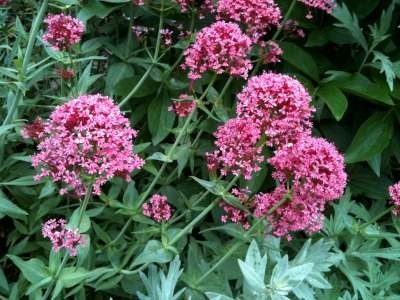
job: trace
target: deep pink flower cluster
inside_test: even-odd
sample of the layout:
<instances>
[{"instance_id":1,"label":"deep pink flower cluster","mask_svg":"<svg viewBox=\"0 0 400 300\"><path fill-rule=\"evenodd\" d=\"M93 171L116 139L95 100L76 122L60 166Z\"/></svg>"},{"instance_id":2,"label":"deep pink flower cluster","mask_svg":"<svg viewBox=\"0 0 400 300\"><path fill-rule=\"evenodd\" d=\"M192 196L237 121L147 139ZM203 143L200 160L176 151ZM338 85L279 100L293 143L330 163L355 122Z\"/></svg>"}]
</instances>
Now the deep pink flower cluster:
<instances>
[{"instance_id":1,"label":"deep pink flower cluster","mask_svg":"<svg viewBox=\"0 0 400 300\"><path fill-rule=\"evenodd\" d=\"M45 124L41 117L36 117L36 118L33 123L26 125L22 125L21 128L21 136L26 139L31 139L36 142L40 141L41 138L44 137L44 132Z\"/></svg>"},{"instance_id":2,"label":"deep pink flower cluster","mask_svg":"<svg viewBox=\"0 0 400 300\"><path fill-rule=\"evenodd\" d=\"M132 0L132 3L135 5L140 6L144 6L145 5L145 1L143 0Z\"/></svg>"},{"instance_id":3,"label":"deep pink flower cluster","mask_svg":"<svg viewBox=\"0 0 400 300\"><path fill-rule=\"evenodd\" d=\"M43 36L43 40L53 47L53 49L58 50L65 50L75 44L79 43L84 32L84 24L80 20L67 15L62 14L50 14L44 19L44 23L48 24L47 32Z\"/></svg>"},{"instance_id":4,"label":"deep pink flower cluster","mask_svg":"<svg viewBox=\"0 0 400 300\"><path fill-rule=\"evenodd\" d=\"M241 23L245 25L247 29L247 33L252 39L256 44L260 39L263 36L274 26L278 26L281 18L281 12L274 0L220 0L218 3L217 10L219 19L223 19L229 21L233 21Z\"/></svg>"},{"instance_id":5,"label":"deep pink flower cluster","mask_svg":"<svg viewBox=\"0 0 400 300\"><path fill-rule=\"evenodd\" d=\"M391 199L391 203L396 206L395 207L393 210L393 214L396 216L400 216L400 181L395 184L389 187L389 192Z\"/></svg>"},{"instance_id":6,"label":"deep pink flower cluster","mask_svg":"<svg viewBox=\"0 0 400 300\"><path fill-rule=\"evenodd\" d=\"M224 213L221 217L221 222L226 223L230 221L236 223L242 224L242 227L246 230L250 229L250 225L247 219L250 215L249 213L245 211L235 207L223 201L220 203L220 207L223 209ZM241 204L242 204L250 209L251 203L249 199L249 195L250 191L247 189L239 189L233 188L231 194L238 198Z\"/></svg>"},{"instance_id":7,"label":"deep pink flower cluster","mask_svg":"<svg viewBox=\"0 0 400 300\"><path fill-rule=\"evenodd\" d=\"M243 175L245 179L250 180L253 173L260 170L260 164L264 159L262 153L262 145L256 145L261 136L261 133L258 125L249 118L235 118L227 121L224 125L220 126L214 134L216 138L215 145L219 148L211 153L207 153L208 167L210 171L220 170L222 175L227 175L229 172L235 175Z\"/></svg>"},{"instance_id":8,"label":"deep pink flower cluster","mask_svg":"<svg viewBox=\"0 0 400 300\"><path fill-rule=\"evenodd\" d=\"M196 103L192 97L186 94L181 94L180 96L179 94L179 99L183 101L173 101L173 103L168 109L169 111L173 111L174 113L180 117L185 117L189 115L196 107Z\"/></svg>"},{"instance_id":9,"label":"deep pink flower cluster","mask_svg":"<svg viewBox=\"0 0 400 300\"><path fill-rule=\"evenodd\" d=\"M158 194L154 194L147 203L144 203L142 207L143 211L143 214L148 217L153 219L155 222L167 221L171 218L172 214L172 209L167 200L167 197Z\"/></svg>"},{"instance_id":10,"label":"deep pink flower cluster","mask_svg":"<svg viewBox=\"0 0 400 300\"><path fill-rule=\"evenodd\" d=\"M42 233L43 237L49 238L52 244L52 248L54 252L57 252L63 248L67 250L71 256L77 256L77 246L85 246L87 242L86 241L81 234L79 234L78 230L73 230L66 227L66 221L63 219L51 219L42 225Z\"/></svg>"},{"instance_id":11,"label":"deep pink flower cluster","mask_svg":"<svg viewBox=\"0 0 400 300\"><path fill-rule=\"evenodd\" d=\"M310 136L304 136L294 144L287 144L276 150L274 156L267 161L275 168L272 176L278 181L278 187L271 193L258 195L255 202L256 206L255 215L260 216L268 212L273 206L286 197L288 197L287 201L273 212L268 218L275 231L274 233L279 236L289 235L290 231L305 230L310 233L319 230L322 225L323 216L322 213L327 202L338 198L343 194L347 178L344 168L344 158L337 150L334 145L322 138L314 138Z\"/></svg>"},{"instance_id":12,"label":"deep pink flower cluster","mask_svg":"<svg viewBox=\"0 0 400 300\"><path fill-rule=\"evenodd\" d=\"M99 195L101 192L100 187L114 176L119 176L129 181L131 172L144 164L143 160L133 153L133 147L132 140L138 133L130 127L129 120L122 115L117 105L108 97L98 94L94 95L83 95L56 108L44 126L44 137L38 145L39 152L32 157L32 163L34 167L41 167L41 172L35 177L37 181L49 175L54 181L64 183L74 190L75 194L79 196L85 194L88 181L93 182L93 193ZM64 188L59 191L61 195L68 190Z\"/></svg>"},{"instance_id":13,"label":"deep pink flower cluster","mask_svg":"<svg viewBox=\"0 0 400 300\"><path fill-rule=\"evenodd\" d=\"M56 75L57 75L64 80L69 80L75 77L76 74L74 70L73 69L65 68L57 68L55 71Z\"/></svg>"},{"instance_id":14,"label":"deep pink flower cluster","mask_svg":"<svg viewBox=\"0 0 400 300\"><path fill-rule=\"evenodd\" d=\"M246 86L241 93L238 94L237 115L242 118L249 118L255 123L259 125L262 131L267 137L267 145L272 146L278 146L296 142L301 135L306 134L310 134L312 125L310 120L314 109L311 105L311 97L301 83L295 79L287 75L271 73L264 73L264 74L250 78Z\"/></svg>"},{"instance_id":15,"label":"deep pink flower cluster","mask_svg":"<svg viewBox=\"0 0 400 300\"><path fill-rule=\"evenodd\" d=\"M0 6L4 6L11 2L11 0L0 0Z\"/></svg>"},{"instance_id":16,"label":"deep pink flower cluster","mask_svg":"<svg viewBox=\"0 0 400 300\"><path fill-rule=\"evenodd\" d=\"M250 38L241 32L239 25L229 22L219 21L209 26L204 28L198 33L194 44L185 51L185 60L183 67L189 70L189 78L193 80L199 79L204 72L209 71L213 71L219 74L226 72L233 76L240 76L247 79L248 73L252 66L250 61L247 57L252 43Z\"/></svg>"}]
</instances>

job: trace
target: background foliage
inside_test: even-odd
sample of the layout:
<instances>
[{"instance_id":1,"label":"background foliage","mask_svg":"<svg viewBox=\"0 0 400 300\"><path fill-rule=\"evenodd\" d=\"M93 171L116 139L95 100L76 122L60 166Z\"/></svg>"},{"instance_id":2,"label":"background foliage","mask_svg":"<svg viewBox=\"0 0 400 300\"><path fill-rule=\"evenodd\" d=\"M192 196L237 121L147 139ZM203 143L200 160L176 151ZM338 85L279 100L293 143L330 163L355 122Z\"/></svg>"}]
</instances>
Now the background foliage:
<instances>
[{"instance_id":1,"label":"background foliage","mask_svg":"<svg viewBox=\"0 0 400 300\"><path fill-rule=\"evenodd\" d=\"M197 112L189 125L167 110L171 100L190 88L186 74L180 67L183 51L194 37L179 39L174 35L172 47L156 46L158 23L175 30L179 24L196 32L212 21L207 18L199 20L195 14L182 14L175 5L167 1L161 17L159 0L140 8L125 0L50 0L46 12L69 12L87 23L84 39L71 58L48 47L38 38L44 30L34 19L41 13L42 3L34 1L14 1L0 12L0 75L1 119L0 142L0 299L42 299L42 293L52 280L61 260L61 254L51 252L49 243L40 234L41 224L50 217L63 216L70 217L79 205L76 200L59 196L55 185L50 181L34 182L30 160L36 146L21 138L19 125L38 116L47 117L55 106L82 93L101 92L118 101L139 133L134 150L147 160L143 170L129 184L115 178L103 189L104 193L90 202L81 228L87 235L90 245L81 249L75 263L70 263L60 275L52 295L61 299L95 297L99 299L119 298L160 299L295 299L400 299L400 222L390 214L387 187L399 179L400 150L399 111L400 92L399 1L359 0L339 1L331 16L319 11L313 11L314 19L305 18L307 9L297 2L291 15L307 33L305 39L294 39L284 36L279 42L284 52L281 63L260 67L294 75L307 87L317 108L314 121L314 133L330 139L345 155L349 180L345 196L329 208L323 231L310 237L298 232L290 242L263 235L264 224L257 223L247 232L235 224L223 224L218 220L221 212L208 205L223 195L228 182L209 179L203 153L213 149L213 133L217 126L234 114L235 94L243 88L244 80L220 76L204 97L210 104ZM157 224L141 214L140 204L148 197L151 190L166 195L176 210L170 223ZM267 190L273 185L267 168L263 168L249 183L241 182L242 187L248 185L254 193ZM73 81L60 81L54 73L55 67L74 65L78 73ZM155 28L143 42L138 41L130 31L133 24ZM193 86L198 95L203 92L212 79L207 74ZM41 28L38 37L29 34L32 25ZM289 1L278 1L284 13L289 6ZM217 118L210 118L206 112L212 108ZM195 181L192 176L204 179Z\"/></svg>"}]
</instances>

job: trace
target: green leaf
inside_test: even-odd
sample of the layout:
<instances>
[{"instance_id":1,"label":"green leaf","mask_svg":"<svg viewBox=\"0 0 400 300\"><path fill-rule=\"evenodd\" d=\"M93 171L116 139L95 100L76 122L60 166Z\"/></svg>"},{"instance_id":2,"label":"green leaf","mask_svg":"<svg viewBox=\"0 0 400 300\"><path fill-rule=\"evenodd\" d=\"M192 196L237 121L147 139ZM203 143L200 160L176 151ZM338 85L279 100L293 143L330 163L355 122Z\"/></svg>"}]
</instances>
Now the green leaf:
<instances>
[{"instance_id":1,"label":"green leaf","mask_svg":"<svg viewBox=\"0 0 400 300\"><path fill-rule=\"evenodd\" d=\"M93 275L92 273L85 269L83 268L67 267L65 268L64 268L60 276L60 280L63 282L63 286L67 288L69 288L81 283Z\"/></svg>"},{"instance_id":2,"label":"green leaf","mask_svg":"<svg viewBox=\"0 0 400 300\"><path fill-rule=\"evenodd\" d=\"M0 190L0 214L17 218L20 218L24 216L28 215L28 213L20 208L9 200L4 193Z\"/></svg>"},{"instance_id":3,"label":"green leaf","mask_svg":"<svg viewBox=\"0 0 400 300\"><path fill-rule=\"evenodd\" d=\"M205 293L209 300L235 300L235 299L224 295L212 292L207 292Z\"/></svg>"},{"instance_id":4,"label":"green leaf","mask_svg":"<svg viewBox=\"0 0 400 300\"><path fill-rule=\"evenodd\" d=\"M132 265L132 267L135 266L147 263L154 263L152 262L161 263L165 263L170 261L173 259L173 255L170 251L163 247L162 243L160 241L156 240L149 240L142 252L137 256Z\"/></svg>"},{"instance_id":5,"label":"green leaf","mask_svg":"<svg viewBox=\"0 0 400 300\"><path fill-rule=\"evenodd\" d=\"M150 156L145 159L150 160L155 160L169 163L173 161L172 159L168 157L164 154L160 152L156 152L154 153Z\"/></svg>"},{"instance_id":6,"label":"green leaf","mask_svg":"<svg viewBox=\"0 0 400 300\"><path fill-rule=\"evenodd\" d=\"M41 184L41 182L39 181L35 181L33 177L34 176L24 176L7 182L1 182L0 185L11 186L29 186Z\"/></svg>"},{"instance_id":7,"label":"green leaf","mask_svg":"<svg viewBox=\"0 0 400 300\"><path fill-rule=\"evenodd\" d=\"M215 195L222 196L224 195L224 192L225 190L222 185L219 184L215 182L211 181L204 180L196 177L195 176L191 176L192 180L193 179L207 190L213 194Z\"/></svg>"},{"instance_id":8,"label":"green leaf","mask_svg":"<svg viewBox=\"0 0 400 300\"><path fill-rule=\"evenodd\" d=\"M394 80L396 76L394 69L394 66L389 57L378 51L373 51L374 57L372 62L377 64L378 69L380 69L380 72L385 74L387 84L388 84L390 91L393 91L394 87Z\"/></svg>"},{"instance_id":9,"label":"green leaf","mask_svg":"<svg viewBox=\"0 0 400 300\"><path fill-rule=\"evenodd\" d=\"M353 163L363 161L367 161L383 151L387 147L391 140L393 133L393 121L390 114L388 114L377 112L370 117L358 130L351 144L346 151L345 159L347 163Z\"/></svg>"},{"instance_id":10,"label":"green leaf","mask_svg":"<svg viewBox=\"0 0 400 300\"><path fill-rule=\"evenodd\" d=\"M340 121L346 111L348 106L348 102L346 97L339 88L330 85L326 85L317 90L317 95L326 103L335 119L338 121Z\"/></svg>"},{"instance_id":11,"label":"green leaf","mask_svg":"<svg viewBox=\"0 0 400 300\"><path fill-rule=\"evenodd\" d=\"M6 277L5 276L3 271L1 267L0 270L0 291L3 292L8 293L10 288L9 289L9 285Z\"/></svg>"},{"instance_id":12,"label":"green leaf","mask_svg":"<svg viewBox=\"0 0 400 300\"><path fill-rule=\"evenodd\" d=\"M246 263L238 259L238 263L247 285L255 292L259 294L262 294L265 288L265 286L263 278L255 271L253 267L250 266Z\"/></svg>"},{"instance_id":13,"label":"green leaf","mask_svg":"<svg viewBox=\"0 0 400 300\"><path fill-rule=\"evenodd\" d=\"M156 145L166 138L170 131L173 126L175 118L175 114L170 113L168 110L170 103L170 99L168 93L164 91L163 96L155 98L150 104L148 108L148 125L150 132L152 135L152 141L154 145Z\"/></svg>"},{"instance_id":14,"label":"green leaf","mask_svg":"<svg viewBox=\"0 0 400 300\"><path fill-rule=\"evenodd\" d=\"M86 212L83 213L82 218L80 224L78 224L80 211L80 208L76 208L70 218L69 225L73 228L71 229L75 229L79 227L79 231L80 233L84 233L88 231L90 228L91 224L90 219Z\"/></svg>"},{"instance_id":15,"label":"green leaf","mask_svg":"<svg viewBox=\"0 0 400 300\"><path fill-rule=\"evenodd\" d=\"M305 52L303 48L300 47L293 43L287 42L281 42L280 45L283 51L282 58L292 65L297 68L310 77L316 81L320 80L319 79L319 75L317 66L313 58L309 53Z\"/></svg>"},{"instance_id":16,"label":"green leaf","mask_svg":"<svg viewBox=\"0 0 400 300\"><path fill-rule=\"evenodd\" d=\"M344 91L348 92L355 95L374 102L383 103L389 105L394 105L392 99L380 85L372 82L365 76L359 73L355 73L353 74L345 72L339 71L330 71L326 73L331 74L330 78L329 78L324 81L328 82Z\"/></svg>"},{"instance_id":17,"label":"green leaf","mask_svg":"<svg viewBox=\"0 0 400 300\"><path fill-rule=\"evenodd\" d=\"M368 50L368 46L367 41L363 34L362 29L360 28L358 20L356 15L351 13L345 4L343 2L343 5L337 4L334 9L331 15L341 22L334 25L340 27L345 28L351 33L354 38L355 42L357 42L364 50L366 53Z\"/></svg>"},{"instance_id":18,"label":"green leaf","mask_svg":"<svg viewBox=\"0 0 400 300\"><path fill-rule=\"evenodd\" d=\"M134 74L134 70L132 66L126 63L121 62L113 64L108 68L107 73L105 80L106 81L105 92L106 95L111 95L113 94L118 83L122 80L126 78L132 77Z\"/></svg>"},{"instance_id":19,"label":"green leaf","mask_svg":"<svg viewBox=\"0 0 400 300\"><path fill-rule=\"evenodd\" d=\"M39 282L45 278L49 276L48 270L42 261L36 258L31 259L27 261L22 260L22 259L17 256L11 255L7 255L8 259L9 257L22 273L26 279L30 282L34 284Z\"/></svg>"}]
</instances>

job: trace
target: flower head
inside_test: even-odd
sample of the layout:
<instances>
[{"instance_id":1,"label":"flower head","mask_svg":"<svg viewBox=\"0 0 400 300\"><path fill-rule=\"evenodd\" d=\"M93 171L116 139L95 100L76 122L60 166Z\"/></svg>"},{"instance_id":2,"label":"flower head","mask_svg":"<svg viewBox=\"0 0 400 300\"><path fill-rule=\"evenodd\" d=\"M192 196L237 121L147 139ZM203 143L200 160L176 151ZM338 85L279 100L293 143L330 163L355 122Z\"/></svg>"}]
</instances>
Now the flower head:
<instances>
[{"instance_id":1,"label":"flower head","mask_svg":"<svg viewBox=\"0 0 400 300\"><path fill-rule=\"evenodd\" d=\"M208 167L211 172L219 169L222 175L227 175L229 172L235 175L243 175L245 179L250 180L253 173L260 170L260 164L264 159L262 153L262 147L258 146L257 143L260 139L261 133L258 125L248 118L237 118L228 120L228 122L218 128L218 129L214 134L217 139L215 143L218 149L211 153L207 153Z\"/></svg>"},{"instance_id":2,"label":"flower head","mask_svg":"<svg viewBox=\"0 0 400 300\"><path fill-rule=\"evenodd\" d=\"M310 120L314 109L311 105L311 97L302 85L295 79L287 75L271 73L265 73L261 75L253 77L249 79L247 85L242 92L238 94L237 115L243 118L249 118L255 123L259 125L262 131L267 137L267 144L270 146L278 146L296 142L302 134L310 134L312 125Z\"/></svg>"},{"instance_id":3,"label":"flower head","mask_svg":"<svg viewBox=\"0 0 400 300\"><path fill-rule=\"evenodd\" d=\"M158 194L154 194L147 203L144 203L142 207L143 211L143 214L148 217L153 219L155 222L167 221L171 218L172 212L171 206L169 204L166 196L163 196Z\"/></svg>"},{"instance_id":4,"label":"flower head","mask_svg":"<svg viewBox=\"0 0 400 300\"><path fill-rule=\"evenodd\" d=\"M40 139L44 136L44 132L45 124L41 117L36 117L36 118L33 123L26 125L22 125L21 128L21 134L23 138L27 139L31 139L36 142L40 141Z\"/></svg>"},{"instance_id":5,"label":"flower head","mask_svg":"<svg viewBox=\"0 0 400 300\"><path fill-rule=\"evenodd\" d=\"M314 138L310 136L304 136L295 144L284 145L276 151L273 157L268 160L275 170L272 175L277 181L279 185L272 193L257 195L255 202L256 206L255 215L260 216L266 213L280 201L284 198L288 200L278 207L268 218L275 231L275 235L282 236L287 235L290 231L305 230L309 233L319 230L322 225L323 216L322 213L327 202L337 199L343 194L346 184L347 176L344 169L344 158L337 150L334 145L322 138Z\"/></svg>"},{"instance_id":6,"label":"flower head","mask_svg":"<svg viewBox=\"0 0 400 300\"><path fill-rule=\"evenodd\" d=\"M11 0L0 0L0 6L4 6L11 2Z\"/></svg>"},{"instance_id":7,"label":"flower head","mask_svg":"<svg viewBox=\"0 0 400 300\"><path fill-rule=\"evenodd\" d=\"M281 18L281 12L274 0L219 0L217 10L219 19L230 21L240 22L246 26L248 35L251 37L254 42L258 42L260 38L266 34L271 27L279 25L279 22Z\"/></svg>"},{"instance_id":8,"label":"flower head","mask_svg":"<svg viewBox=\"0 0 400 300\"><path fill-rule=\"evenodd\" d=\"M79 43L82 35L84 31L84 24L80 20L67 15L61 14L50 14L44 19L44 23L48 25L47 31L43 36L43 40L52 46L56 50L65 50L69 48L73 45Z\"/></svg>"},{"instance_id":9,"label":"flower head","mask_svg":"<svg viewBox=\"0 0 400 300\"><path fill-rule=\"evenodd\" d=\"M391 198L391 203L396 206L395 207L393 210L393 214L396 216L400 216L400 181L395 184L389 187L389 194Z\"/></svg>"},{"instance_id":10,"label":"flower head","mask_svg":"<svg viewBox=\"0 0 400 300\"><path fill-rule=\"evenodd\" d=\"M69 80L75 77L76 74L74 70L73 69L65 68L59 68L55 70L56 75L57 75L64 80Z\"/></svg>"},{"instance_id":11,"label":"flower head","mask_svg":"<svg viewBox=\"0 0 400 300\"><path fill-rule=\"evenodd\" d=\"M248 72L251 68L251 63L247 56L250 50L251 44L251 39L240 31L239 25L222 21L218 21L210 26L204 28L198 33L194 44L185 51L185 60L183 67L189 69L189 78L193 80L200 78L203 73L207 71L212 71L221 74L226 72L233 76L240 76L247 79Z\"/></svg>"},{"instance_id":12,"label":"flower head","mask_svg":"<svg viewBox=\"0 0 400 300\"><path fill-rule=\"evenodd\" d=\"M67 250L71 256L77 256L77 248L79 245L84 246L86 245L86 241L81 234L79 234L78 230L73 230L66 227L66 221L63 219L51 219L42 225L42 233L43 237L49 238L52 244L52 248L54 252L57 252L63 248Z\"/></svg>"},{"instance_id":13,"label":"flower head","mask_svg":"<svg viewBox=\"0 0 400 300\"><path fill-rule=\"evenodd\" d=\"M122 115L117 105L108 97L97 94L95 95L83 95L56 108L44 126L44 137L38 145L38 153L32 157L32 163L34 167L40 167L41 171L35 178L38 180L49 175L56 182L66 183L78 196L83 195L86 191L87 180L93 181L93 194L101 194L100 187L114 176L119 176L129 181L132 170L138 169L144 164L143 160L133 153L133 147L132 140L138 133L130 127L129 120ZM60 192L66 192L63 188Z\"/></svg>"},{"instance_id":14,"label":"flower head","mask_svg":"<svg viewBox=\"0 0 400 300\"><path fill-rule=\"evenodd\" d=\"M263 41L261 44L263 49L262 58L264 63L267 64L276 63L281 62L280 57L283 53L283 51L277 43L271 40L264 43Z\"/></svg>"},{"instance_id":15,"label":"flower head","mask_svg":"<svg viewBox=\"0 0 400 300\"><path fill-rule=\"evenodd\" d=\"M173 101L173 103L168 109L169 111L173 111L174 113L180 117L185 117L189 115L196 107L196 103L193 99L193 98L186 94L182 94L178 96L181 101Z\"/></svg>"}]
</instances>

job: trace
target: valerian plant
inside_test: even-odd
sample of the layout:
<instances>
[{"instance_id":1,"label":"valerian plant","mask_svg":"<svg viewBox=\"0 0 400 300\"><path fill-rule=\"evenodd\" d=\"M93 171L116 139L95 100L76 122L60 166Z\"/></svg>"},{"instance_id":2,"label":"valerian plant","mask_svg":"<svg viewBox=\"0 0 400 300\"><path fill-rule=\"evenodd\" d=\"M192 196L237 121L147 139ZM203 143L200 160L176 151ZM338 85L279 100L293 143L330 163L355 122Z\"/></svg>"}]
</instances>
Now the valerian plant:
<instances>
[{"instance_id":1,"label":"valerian plant","mask_svg":"<svg viewBox=\"0 0 400 300\"><path fill-rule=\"evenodd\" d=\"M398 45L399 1L311 0L95 0L91 1L61 0L25 1L0 1L0 97L3 101L0 110L0 299L165 299L399 299L400 222L400 188L398 167L400 162L399 104L400 53Z\"/></svg>"}]
</instances>

